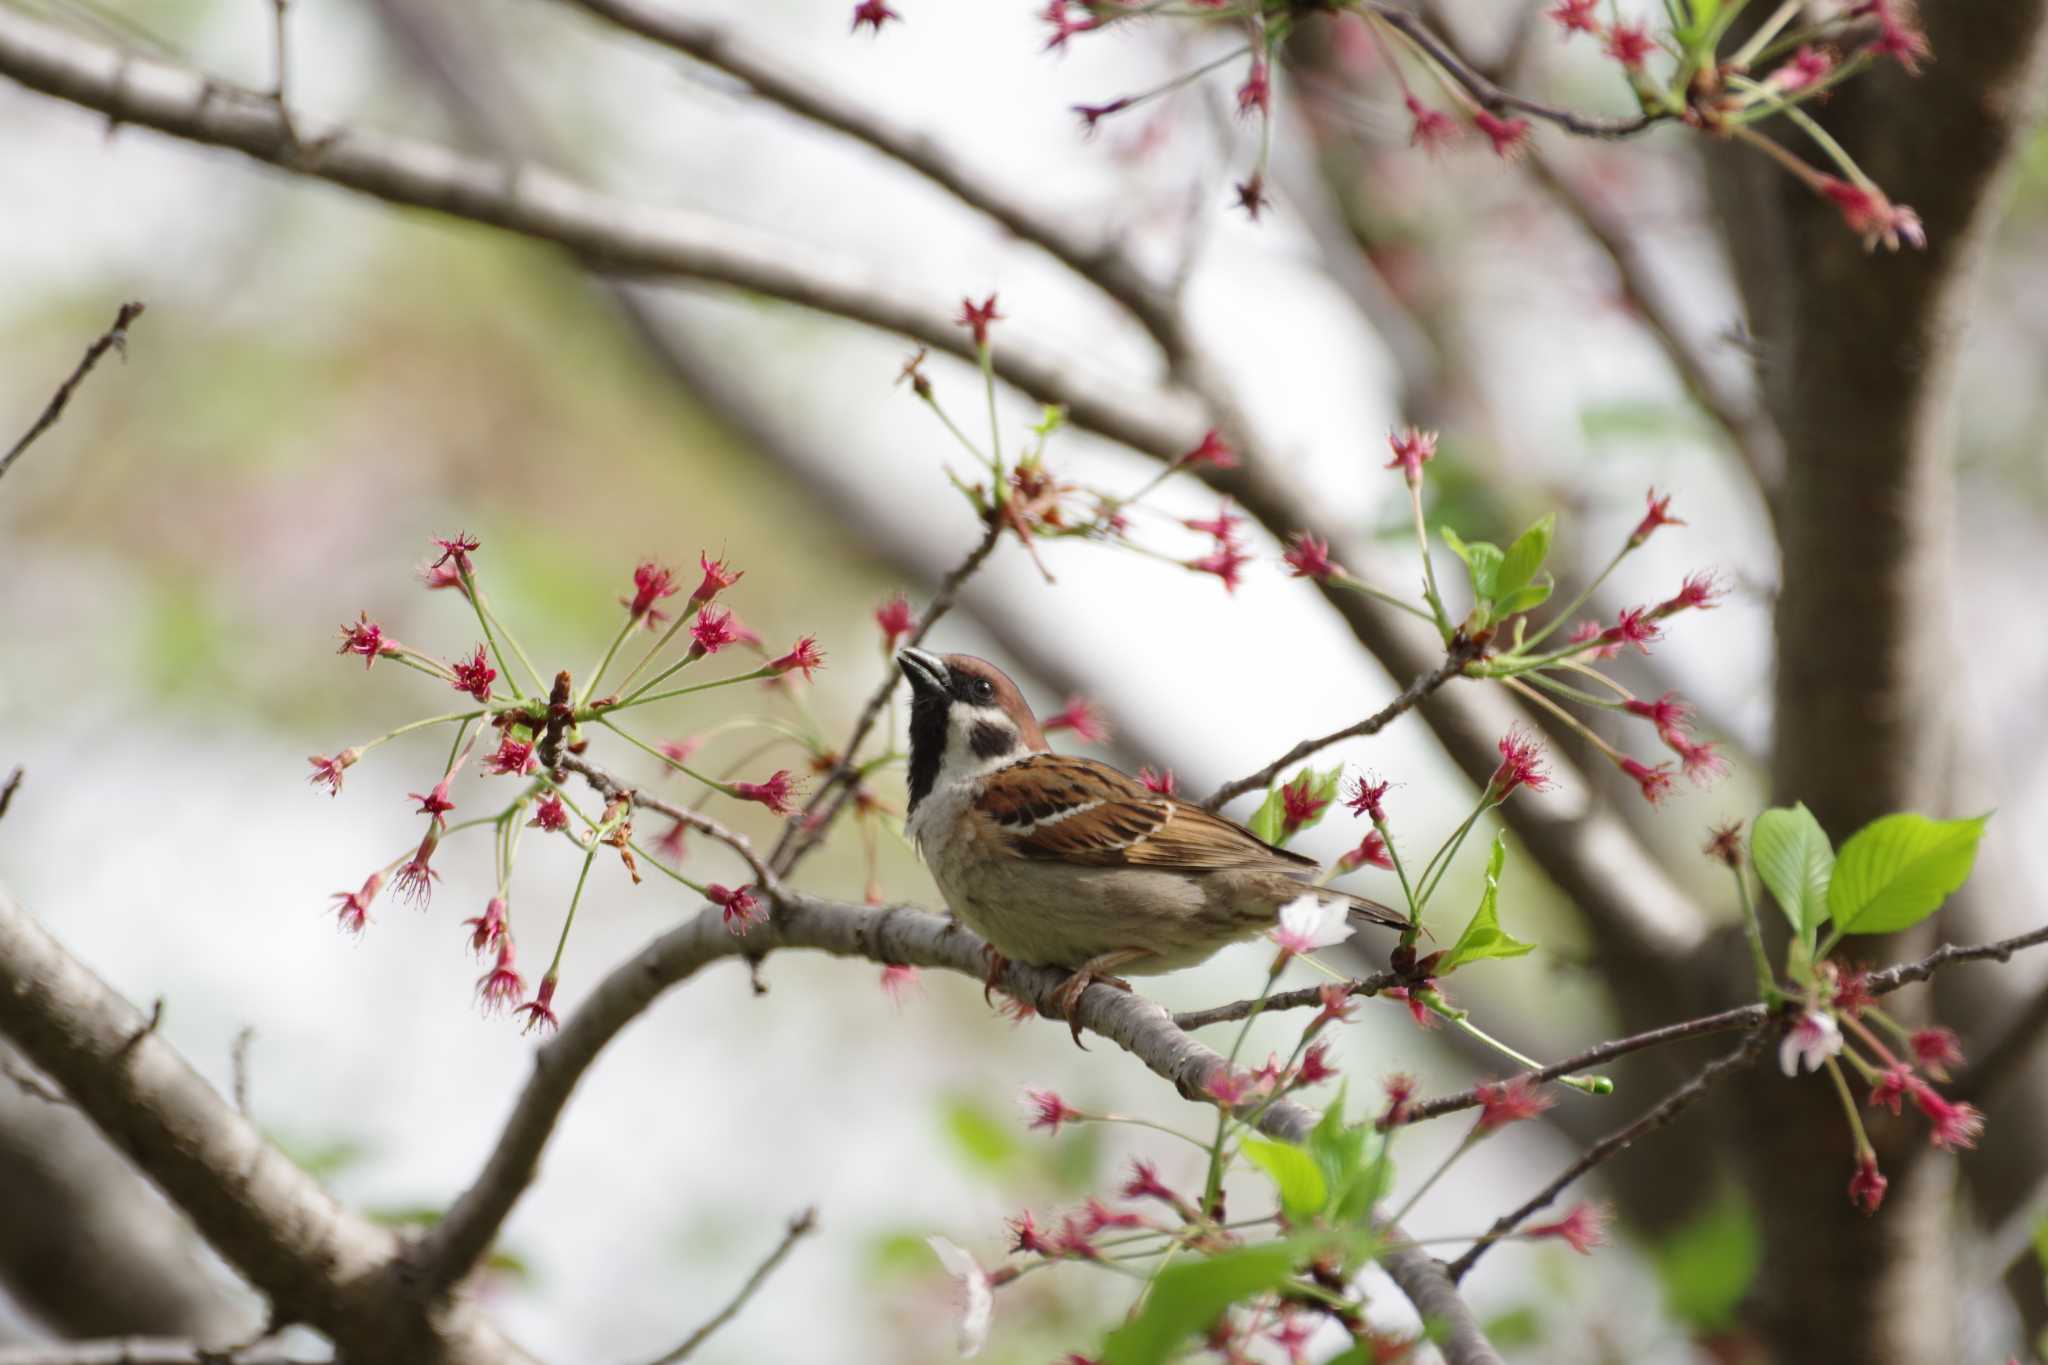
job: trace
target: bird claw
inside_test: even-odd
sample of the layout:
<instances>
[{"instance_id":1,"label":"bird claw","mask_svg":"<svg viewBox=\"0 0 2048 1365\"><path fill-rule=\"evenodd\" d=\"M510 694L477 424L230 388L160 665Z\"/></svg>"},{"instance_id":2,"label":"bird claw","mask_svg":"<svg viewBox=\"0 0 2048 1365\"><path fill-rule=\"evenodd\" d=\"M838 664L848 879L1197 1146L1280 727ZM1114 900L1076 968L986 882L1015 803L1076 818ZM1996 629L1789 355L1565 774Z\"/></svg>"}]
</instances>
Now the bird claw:
<instances>
[{"instance_id":1,"label":"bird claw","mask_svg":"<svg viewBox=\"0 0 2048 1365\"><path fill-rule=\"evenodd\" d=\"M991 945L985 945L984 950L987 966L984 985L984 999L986 1004L993 1009L992 992L1009 964L1009 960Z\"/></svg>"}]
</instances>

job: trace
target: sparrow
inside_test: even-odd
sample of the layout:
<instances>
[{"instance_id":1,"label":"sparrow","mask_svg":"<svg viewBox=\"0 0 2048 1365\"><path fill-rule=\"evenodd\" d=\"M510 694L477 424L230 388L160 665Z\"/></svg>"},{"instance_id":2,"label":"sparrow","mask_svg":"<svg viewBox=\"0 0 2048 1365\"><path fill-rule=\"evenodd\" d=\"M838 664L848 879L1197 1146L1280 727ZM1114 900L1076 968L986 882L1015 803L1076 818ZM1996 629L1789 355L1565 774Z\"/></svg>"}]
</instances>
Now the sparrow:
<instances>
[{"instance_id":1,"label":"sparrow","mask_svg":"<svg viewBox=\"0 0 2048 1365\"><path fill-rule=\"evenodd\" d=\"M1313 859L1270 846L1240 824L1157 792L1104 762L1051 752L1040 724L1012 679L982 658L903 648L895 658L911 689L907 829L955 916L988 942L990 955L985 995L1009 960L1062 968L1071 973L1052 997L1080 1042L1075 1006L1093 981L1129 990L1115 973L1158 974L1196 965L1222 948L1275 926L1281 907L1306 895L1344 905L1352 919L1406 929L1409 921L1377 901L1312 885L1321 868Z\"/></svg>"}]
</instances>

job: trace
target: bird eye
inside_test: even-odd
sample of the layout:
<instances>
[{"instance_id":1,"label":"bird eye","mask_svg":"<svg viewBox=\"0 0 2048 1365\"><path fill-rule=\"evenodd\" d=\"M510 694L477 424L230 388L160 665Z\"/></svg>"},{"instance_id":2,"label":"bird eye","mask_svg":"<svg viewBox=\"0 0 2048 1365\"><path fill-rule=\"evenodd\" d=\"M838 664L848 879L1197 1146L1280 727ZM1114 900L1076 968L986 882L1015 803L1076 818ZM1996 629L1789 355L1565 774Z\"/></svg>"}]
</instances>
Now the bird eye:
<instances>
[{"instance_id":1,"label":"bird eye","mask_svg":"<svg viewBox=\"0 0 2048 1365\"><path fill-rule=\"evenodd\" d=\"M995 690L991 682L984 678L978 678L971 684L970 693L977 702L984 702L993 701L995 694Z\"/></svg>"}]
</instances>

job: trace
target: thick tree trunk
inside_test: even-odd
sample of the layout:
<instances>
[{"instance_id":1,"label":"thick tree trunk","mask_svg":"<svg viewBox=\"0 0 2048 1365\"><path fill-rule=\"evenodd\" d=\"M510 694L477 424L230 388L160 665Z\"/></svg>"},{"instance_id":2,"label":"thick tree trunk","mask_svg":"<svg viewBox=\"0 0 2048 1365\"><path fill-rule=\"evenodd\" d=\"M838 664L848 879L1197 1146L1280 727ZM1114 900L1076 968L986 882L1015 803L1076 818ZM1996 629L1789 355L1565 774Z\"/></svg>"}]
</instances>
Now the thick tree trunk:
<instances>
[{"instance_id":1,"label":"thick tree trunk","mask_svg":"<svg viewBox=\"0 0 2048 1365\"><path fill-rule=\"evenodd\" d=\"M2043 0L1945 0L1922 14L1937 57L1917 81L1889 68L1842 90L1822 120L1894 200L1915 206L1927 224L1927 251L1867 257L1833 210L1761 158L1732 149L1716 158L1712 173L1756 338L1767 403L1783 434L1786 462L1776 506L1782 553L1774 780L1776 801L1804 800L1838 841L1870 818L1898 809L1936 810L1944 803L1951 731L1945 707L1959 659L1950 626L1954 381L1962 329L2002 177L2042 66ZM1760 1077L1747 1086L1741 1151L1749 1190L1766 1225L1767 1259L1752 1317L1777 1362L1911 1365L1952 1355L1957 1278L1947 1248L1946 1172L1923 1159L1924 1138L1904 1131L1877 1134L1894 1185L1883 1212L1867 1221L1846 1200L1851 1144L1836 1098L1823 1083Z\"/></svg>"}]
</instances>

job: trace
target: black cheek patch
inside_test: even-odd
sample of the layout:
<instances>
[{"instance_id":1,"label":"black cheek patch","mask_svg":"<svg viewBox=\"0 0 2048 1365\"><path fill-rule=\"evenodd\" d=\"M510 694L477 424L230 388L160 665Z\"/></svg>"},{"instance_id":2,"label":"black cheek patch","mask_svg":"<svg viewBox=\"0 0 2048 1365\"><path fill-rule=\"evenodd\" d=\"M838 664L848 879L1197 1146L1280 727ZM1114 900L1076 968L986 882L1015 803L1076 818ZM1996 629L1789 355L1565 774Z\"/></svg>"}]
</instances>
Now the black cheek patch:
<instances>
[{"instance_id":1,"label":"black cheek patch","mask_svg":"<svg viewBox=\"0 0 2048 1365\"><path fill-rule=\"evenodd\" d=\"M983 759L991 759L1010 753L1016 742L1015 732L1004 726L992 722L982 721L975 724L969 735L969 744L974 756Z\"/></svg>"}]
</instances>

